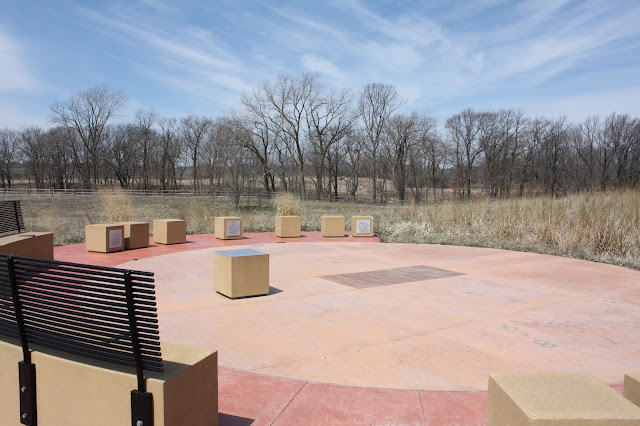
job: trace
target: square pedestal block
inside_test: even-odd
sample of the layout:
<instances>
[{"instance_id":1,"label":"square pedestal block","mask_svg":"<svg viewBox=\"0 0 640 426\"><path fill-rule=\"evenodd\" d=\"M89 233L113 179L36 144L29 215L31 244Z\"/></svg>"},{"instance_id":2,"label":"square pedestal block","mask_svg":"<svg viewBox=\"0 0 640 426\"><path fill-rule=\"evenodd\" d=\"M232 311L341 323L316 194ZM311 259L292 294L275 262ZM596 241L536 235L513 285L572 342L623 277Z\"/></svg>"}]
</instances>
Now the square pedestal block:
<instances>
[{"instance_id":1,"label":"square pedestal block","mask_svg":"<svg viewBox=\"0 0 640 426\"><path fill-rule=\"evenodd\" d=\"M215 238L224 240L239 239L243 238L243 217L215 217L214 226Z\"/></svg>"},{"instance_id":2,"label":"square pedestal block","mask_svg":"<svg viewBox=\"0 0 640 426\"><path fill-rule=\"evenodd\" d=\"M624 388L623 393L624 397L633 403L640 408L640 373L630 373L625 375L624 382Z\"/></svg>"},{"instance_id":3,"label":"square pedestal block","mask_svg":"<svg viewBox=\"0 0 640 426\"><path fill-rule=\"evenodd\" d=\"M345 221L344 216L321 216L321 233L323 237L344 237L345 233Z\"/></svg>"},{"instance_id":4,"label":"square pedestal block","mask_svg":"<svg viewBox=\"0 0 640 426\"><path fill-rule=\"evenodd\" d=\"M269 293L269 254L252 249L239 249L235 250L218 251L214 252L214 290L232 299L244 297L265 295Z\"/></svg>"},{"instance_id":5,"label":"square pedestal block","mask_svg":"<svg viewBox=\"0 0 640 426\"><path fill-rule=\"evenodd\" d=\"M94 224L85 226L85 238L87 251L108 253L120 251L124 250L124 226L115 224Z\"/></svg>"},{"instance_id":6,"label":"square pedestal block","mask_svg":"<svg viewBox=\"0 0 640 426\"><path fill-rule=\"evenodd\" d=\"M352 219L351 230L352 228L352 237L372 237L374 234L373 220L373 216L353 216Z\"/></svg>"},{"instance_id":7,"label":"square pedestal block","mask_svg":"<svg viewBox=\"0 0 640 426\"><path fill-rule=\"evenodd\" d=\"M133 222L119 222L115 223L124 227L124 231L125 249L134 249L147 247L149 243L149 223L145 222Z\"/></svg>"},{"instance_id":8,"label":"square pedestal block","mask_svg":"<svg viewBox=\"0 0 640 426\"><path fill-rule=\"evenodd\" d=\"M277 237L301 237L301 220L300 216L275 216L275 233Z\"/></svg>"},{"instance_id":9,"label":"square pedestal block","mask_svg":"<svg viewBox=\"0 0 640 426\"><path fill-rule=\"evenodd\" d=\"M164 244L177 244L186 242L186 221L178 219L161 219L153 221L153 238L155 243Z\"/></svg>"},{"instance_id":10,"label":"square pedestal block","mask_svg":"<svg viewBox=\"0 0 640 426\"><path fill-rule=\"evenodd\" d=\"M487 425L630 425L640 423L640 409L624 398L611 388L590 375L582 373L507 373L489 375Z\"/></svg>"}]
</instances>

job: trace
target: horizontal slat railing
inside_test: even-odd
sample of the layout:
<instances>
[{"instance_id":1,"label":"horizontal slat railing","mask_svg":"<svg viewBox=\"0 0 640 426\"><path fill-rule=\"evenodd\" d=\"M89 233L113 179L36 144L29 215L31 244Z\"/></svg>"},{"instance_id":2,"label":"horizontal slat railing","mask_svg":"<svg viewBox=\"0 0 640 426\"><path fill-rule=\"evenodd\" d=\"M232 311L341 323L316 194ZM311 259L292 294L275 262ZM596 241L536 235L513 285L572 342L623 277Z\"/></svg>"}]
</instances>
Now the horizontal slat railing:
<instances>
[{"instance_id":1,"label":"horizontal slat railing","mask_svg":"<svg viewBox=\"0 0 640 426\"><path fill-rule=\"evenodd\" d=\"M129 311L126 286L130 285L137 340L142 368L151 371L163 371L152 273L13 256L13 263L27 339L29 343L95 359L136 368L134 343L131 334ZM15 338L18 334L8 273L7 262L10 256L0 254L0 334Z\"/></svg>"},{"instance_id":2,"label":"horizontal slat railing","mask_svg":"<svg viewBox=\"0 0 640 426\"><path fill-rule=\"evenodd\" d=\"M0 236L12 235L20 233L25 230L21 208L19 200L9 201L3 200L5 201L0 201Z\"/></svg>"}]
</instances>

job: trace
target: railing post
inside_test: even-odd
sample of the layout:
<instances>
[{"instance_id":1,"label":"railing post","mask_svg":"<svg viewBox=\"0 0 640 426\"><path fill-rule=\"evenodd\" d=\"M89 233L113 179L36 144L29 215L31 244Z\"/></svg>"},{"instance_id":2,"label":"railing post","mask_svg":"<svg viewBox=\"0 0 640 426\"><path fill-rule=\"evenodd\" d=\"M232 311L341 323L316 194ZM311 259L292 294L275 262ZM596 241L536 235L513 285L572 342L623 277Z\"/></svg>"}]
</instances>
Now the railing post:
<instances>
[{"instance_id":1,"label":"railing post","mask_svg":"<svg viewBox=\"0 0 640 426\"><path fill-rule=\"evenodd\" d=\"M17 280L15 269L15 261L14 256L7 257L7 265L17 326L23 352L23 361L19 362L20 421L21 424L32 426L37 426L36 382L36 368L35 364L31 363L31 353L28 346L28 341L25 328L21 304L20 304Z\"/></svg>"},{"instance_id":2,"label":"railing post","mask_svg":"<svg viewBox=\"0 0 640 426\"><path fill-rule=\"evenodd\" d=\"M18 233L21 233L22 231L20 227L20 222L18 208L19 201L13 201L15 218L16 221Z\"/></svg>"},{"instance_id":3,"label":"railing post","mask_svg":"<svg viewBox=\"0 0 640 426\"><path fill-rule=\"evenodd\" d=\"M153 426L153 394L146 392L146 384L143 373L143 369L141 353L138 337L137 326L131 279L132 272L129 270L124 273L124 280L130 331L135 366L138 384L138 390L131 390L131 421L133 426Z\"/></svg>"}]
</instances>

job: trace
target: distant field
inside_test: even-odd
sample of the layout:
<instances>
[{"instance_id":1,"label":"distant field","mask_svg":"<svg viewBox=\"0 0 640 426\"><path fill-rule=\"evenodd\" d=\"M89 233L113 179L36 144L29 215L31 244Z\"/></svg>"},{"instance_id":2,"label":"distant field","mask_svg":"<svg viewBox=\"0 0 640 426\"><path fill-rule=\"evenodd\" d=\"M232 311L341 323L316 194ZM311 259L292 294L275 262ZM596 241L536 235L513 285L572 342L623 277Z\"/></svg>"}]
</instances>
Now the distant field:
<instances>
[{"instance_id":1,"label":"distant field","mask_svg":"<svg viewBox=\"0 0 640 426\"><path fill-rule=\"evenodd\" d=\"M576 195L558 199L542 198L463 202L448 202L430 205L372 205L302 201L302 225L304 231L316 231L320 229L320 216L324 214L355 215L374 215L376 230L384 242L449 244L512 249L573 257L615 264L640 269L640 192L631 190L604 194ZM159 218L179 218L187 220L189 233L213 233L213 217L221 215L242 215L245 219L245 232L274 231L275 207L268 201L253 200L236 210L230 200L205 197L176 198L172 197L129 197L119 198L111 196L30 196L22 199L26 226L32 231L54 231L56 245L84 242L84 225L120 219L148 221Z\"/></svg>"}]
</instances>

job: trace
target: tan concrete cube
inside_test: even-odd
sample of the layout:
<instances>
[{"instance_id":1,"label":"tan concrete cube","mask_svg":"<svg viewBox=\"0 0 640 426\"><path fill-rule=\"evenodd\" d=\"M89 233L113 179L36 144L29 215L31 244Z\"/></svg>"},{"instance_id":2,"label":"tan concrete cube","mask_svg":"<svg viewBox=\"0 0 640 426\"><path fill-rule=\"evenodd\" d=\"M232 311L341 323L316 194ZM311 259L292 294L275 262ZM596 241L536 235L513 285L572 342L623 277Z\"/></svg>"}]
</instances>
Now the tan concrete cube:
<instances>
[{"instance_id":1,"label":"tan concrete cube","mask_svg":"<svg viewBox=\"0 0 640 426\"><path fill-rule=\"evenodd\" d=\"M331 216L327 215L321 217L321 233L323 237L344 237L345 233L345 220L344 216Z\"/></svg>"},{"instance_id":2,"label":"tan concrete cube","mask_svg":"<svg viewBox=\"0 0 640 426\"><path fill-rule=\"evenodd\" d=\"M640 373L629 373L625 375L624 382L624 388L623 393L625 398L626 398L640 408Z\"/></svg>"},{"instance_id":3,"label":"tan concrete cube","mask_svg":"<svg viewBox=\"0 0 640 426\"><path fill-rule=\"evenodd\" d=\"M243 217L215 217L214 222L214 226L215 238L224 240L241 239L243 238Z\"/></svg>"},{"instance_id":4,"label":"tan concrete cube","mask_svg":"<svg viewBox=\"0 0 640 426\"><path fill-rule=\"evenodd\" d=\"M373 216L353 216L352 219L351 230L352 228L352 237L371 237L374 235Z\"/></svg>"},{"instance_id":5,"label":"tan concrete cube","mask_svg":"<svg viewBox=\"0 0 640 426\"><path fill-rule=\"evenodd\" d=\"M275 216L275 233L277 237L287 238L290 237L301 237L301 220L300 216Z\"/></svg>"},{"instance_id":6,"label":"tan concrete cube","mask_svg":"<svg viewBox=\"0 0 640 426\"><path fill-rule=\"evenodd\" d=\"M232 299L244 297L265 295L269 293L269 254L252 249L239 249L235 250L218 251L214 252L214 290Z\"/></svg>"},{"instance_id":7,"label":"tan concrete cube","mask_svg":"<svg viewBox=\"0 0 640 426\"><path fill-rule=\"evenodd\" d=\"M118 222L115 224L120 224L124 226L125 249L134 249L147 247L149 243L149 223L145 222L136 222L131 221L127 222Z\"/></svg>"},{"instance_id":8,"label":"tan concrete cube","mask_svg":"<svg viewBox=\"0 0 640 426\"><path fill-rule=\"evenodd\" d=\"M153 220L153 237L154 243L165 244L177 244L186 242L186 221L178 219L159 219L157 220Z\"/></svg>"},{"instance_id":9,"label":"tan concrete cube","mask_svg":"<svg viewBox=\"0 0 640 426\"><path fill-rule=\"evenodd\" d=\"M37 348L32 354L32 361L37 367L37 405L38 423L44 425L131 425L131 390L138 388L134 369L51 350L41 351ZM147 391L153 394L153 414L155 426L211 424L218 425L218 358L215 350L161 342L164 372L145 372ZM0 336L0 425L19 425L18 361L23 360L19 341Z\"/></svg>"},{"instance_id":10,"label":"tan concrete cube","mask_svg":"<svg viewBox=\"0 0 640 426\"><path fill-rule=\"evenodd\" d=\"M87 251L107 253L120 251L124 250L124 229L123 225L109 224L94 224L85 226L85 235L86 249Z\"/></svg>"},{"instance_id":11,"label":"tan concrete cube","mask_svg":"<svg viewBox=\"0 0 640 426\"><path fill-rule=\"evenodd\" d=\"M487 419L487 425L591 425L631 425L640 423L640 409L622 397L615 391L592 376L584 373L506 373L489 375Z\"/></svg>"}]
</instances>

